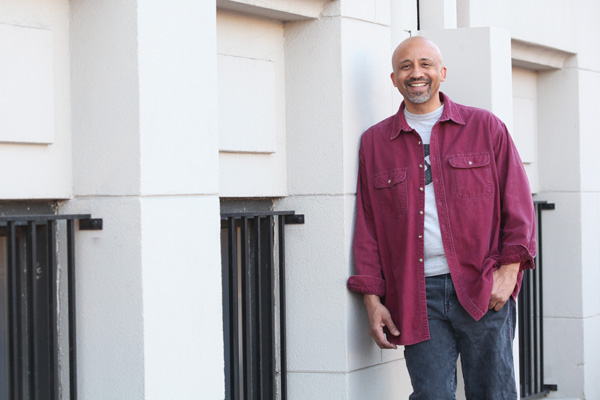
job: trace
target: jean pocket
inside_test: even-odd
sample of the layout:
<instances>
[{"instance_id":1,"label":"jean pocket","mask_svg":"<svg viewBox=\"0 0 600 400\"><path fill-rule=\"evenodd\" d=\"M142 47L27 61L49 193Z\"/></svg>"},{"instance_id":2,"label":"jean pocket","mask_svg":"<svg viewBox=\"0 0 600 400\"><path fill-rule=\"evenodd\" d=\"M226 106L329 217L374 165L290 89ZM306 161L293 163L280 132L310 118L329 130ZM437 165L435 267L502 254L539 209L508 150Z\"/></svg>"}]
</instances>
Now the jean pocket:
<instances>
[{"instance_id":1,"label":"jean pocket","mask_svg":"<svg viewBox=\"0 0 600 400\"><path fill-rule=\"evenodd\" d=\"M399 216L406 213L408 201L407 196L407 185L406 180L407 172L407 168L397 168L390 170L377 172L374 177L374 186L379 208L382 216L389 217Z\"/></svg>"},{"instance_id":2,"label":"jean pocket","mask_svg":"<svg viewBox=\"0 0 600 400\"><path fill-rule=\"evenodd\" d=\"M462 199L475 199L488 198L492 196L494 191L490 163L490 153L477 153L452 155L448 157L448 161L451 167L451 171L453 182L454 192L457 198Z\"/></svg>"}]
</instances>

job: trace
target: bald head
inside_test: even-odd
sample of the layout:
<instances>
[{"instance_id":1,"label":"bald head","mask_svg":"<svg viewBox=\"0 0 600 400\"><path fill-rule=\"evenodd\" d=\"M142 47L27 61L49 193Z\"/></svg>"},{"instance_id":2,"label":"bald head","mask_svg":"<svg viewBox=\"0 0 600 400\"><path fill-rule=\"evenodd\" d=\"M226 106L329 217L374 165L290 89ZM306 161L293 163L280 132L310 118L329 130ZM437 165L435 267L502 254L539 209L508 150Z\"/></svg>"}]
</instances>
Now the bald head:
<instances>
[{"instance_id":1,"label":"bald head","mask_svg":"<svg viewBox=\"0 0 600 400\"><path fill-rule=\"evenodd\" d=\"M440 83L444 81L446 76L446 69L443 65L442 55L436 44L424 37L417 36L405 40L399 44L393 53L391 78L394 85L404 97L406 110L415 114L424 114L436 110L441 104L439 97Z\"/></svg>"},{"instance_id":2,"label":"bald head","mask_svg":"<svg viewBox=\"0 0 600 400\"><path fill-rule=\"evenodd\" d=\"M443 60L441 52L438 46L430 40L421 36L413 36L401 42L394 51L392 57L392 67L394 72L404 59L404 54L416 49L427 51L434 60L440 67L443 66Z\"/></svg>"}]
</instances>

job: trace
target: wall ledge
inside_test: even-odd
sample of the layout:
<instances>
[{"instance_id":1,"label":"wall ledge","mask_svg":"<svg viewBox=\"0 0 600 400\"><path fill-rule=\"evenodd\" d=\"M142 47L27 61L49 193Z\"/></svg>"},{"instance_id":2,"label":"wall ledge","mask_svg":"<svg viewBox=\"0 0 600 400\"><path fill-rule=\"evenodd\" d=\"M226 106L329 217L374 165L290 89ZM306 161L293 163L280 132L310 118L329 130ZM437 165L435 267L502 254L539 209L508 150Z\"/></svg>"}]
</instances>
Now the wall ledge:
<instances>
[{"instance_id":1,"label":"wall ledge","mask_svg":"<svg viewBox=\"0 0 600 400\"><path fill-rule=\"evenodd\" d=\"M288 0L284 1L276 0L217 0L217 8L272 19L286 21L293 21L319 18L326 4L332 0Z\"/></svg>"},{"instance_id":2,"label":"wall ledge","mask_svg":"<svg viewBox=\"0 0 600 400\"><path fill-rule=\"evenodd\" d=\"M553 48L515 39L511 39L511 55L513 67L522 68L532 70L554 70L564 68L567 60L576 54Z\"/></svg>"}]
</instances>

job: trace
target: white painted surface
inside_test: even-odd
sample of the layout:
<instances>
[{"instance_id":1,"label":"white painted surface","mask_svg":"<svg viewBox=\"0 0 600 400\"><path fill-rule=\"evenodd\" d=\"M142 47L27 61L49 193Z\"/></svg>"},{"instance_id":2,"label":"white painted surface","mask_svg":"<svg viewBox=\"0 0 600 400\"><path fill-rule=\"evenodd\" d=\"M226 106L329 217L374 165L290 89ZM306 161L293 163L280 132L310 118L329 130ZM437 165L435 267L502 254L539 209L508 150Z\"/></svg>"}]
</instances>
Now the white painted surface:
<instances>
[{"instance_id":1,"label":"white painted surface","mask_svg":"<svg viewBox=\"0 0 600 400\"><path fill-rule=\"evenodd\" d=\"M55 136L54 111L55 107L54 97L53 48L52 32L47 29L4 24L0 22L0 94L0 108L2 112L0 116L0 142L29 143L51 144Z\"/></svg>"},{"instance_id":2,"label":"white painted surface","mask_svg":"<svg viewBox=\"0 0 600 400\"><path fill-rule=\"evenodd\" d=\"M304 194L340 194L344 191L343 126L343 101L341 61L342 57L340 44L342 22L340 18L326 18L318 21L290 23L286 27L286 101L287 141L288 191L289 195Z\"/></svg>"},{"instance_id":3,"label":"white painted surface","mask_svg":"<svg viewBox=\"0 0 600 400\"><path fill-rule=\"evenodd\" d=\"M73 155L74 191L76 196L92 195L103 196L138 195L141 191L140 118L137 28L137 11L136 2L96 2L74 1L71 5L71 54Z\"/></svg>"},{"instance_id":4,"label":"white painted surface","mask_svg":"<svg viewBox=\"0 0 600 400\"><path fill-rule=\"evenodd\" d=\"M343 136L339 138L343 145L344 181L343 193L355 193L357 180L359 139L362 133L374 124L396 113L397 109L393 108L392 98L401 96L393 86L389 77L391 71L390 32L388 27L375 24L369 24L351 19L344 19L341 26L342 32L341 60L343 93ZM328 135L327 131L321 131L322 136Z\"/></svg>"},{"instance_id":5,"label":"white painted surface","mask_svg":"<svg viewBox=\"0 0 600 400\"><path fill-rule=\"evenodd\" d=\"M21 1L7 0L0 3L0 28L2 32L2 54L0 58L0 104L3 111L0 120L0 141L40 143L54 143L50 146L42 144L30 144L0 143L0 170L5 171L0 177L0 199L24 199L69 198L72 193L71 158L69 58L69 2L65 0L25 0Z\"/></svg>"},{"instance_id":6,"label":"white painted surface","mask_svg":"<svg viewBox=\"0 0 600 400\"><path fill-rule=\"evenodd\" d=\"M78 313L82 315L84 335L79 351L80 363L81 397L92 399L223 399L224 385L219 232L217 107L216 19L214 2L189 2L181 0L167 4L160 1L115 3L73 2L72 9L73 92L74 168L77 172L75 199L64 206L65 212L89 212L104 220L104 230L95 232L87 247L80 250L79 268L83 276L79 290L84 299ZM105 294L111 301L99 301Z\"/></svg>"},{"instance_id":7,"label":"white painted surface","mask_svg":"<svg viewBox=\"0 0 600 400\"><path fill-rule=\"evenodd\" d=\"M356 19L384 25L389 25L391 16L390 12L392 4L389 0L346 0L342 1L332 1L328 3L324 10L322 15L328 17L340 17Z\"/></svg>"},{"instance_id":8,"label":"white painted surface","mask_svg":"<svg viewBox=\"0 0 600 400\"><path fill-rule=\"evenodd\" d=\"M227 152L272 153L276 151L276 83L275 69L273 61L226 55L219 55L218 59L219 71L219 83L218 87L219 99L219 150Z\"/></svg>"},{"instance_id":9,"label":"white painted surface","mask_svg":"<svg viewBox=\"0 0 600 400\"><path fill-rule=\"evenodd\" d=\"M582 172L580 168L581 156L580 152L579 117L579 98L578 89L580 84L578 71L572 68L567 68L563 70L542 72L538 72L538 123L539 141L538 158L540 171L544 171L540 176L540 190L549 192L556 191L563 191L578 192L581 187L581 178Z\"/></svg>"},{"instance_id":10,"label":"white painted surface","mask_svg":"<svg viewBox=\"0 0 600 400\"><path fill-rule=\"evenodd\" d=\"M347 374L310 372L288 372L288 400L295 400L318 399L346 399L348 391L348 378Z\"/></svg>"},{"instance_id":11,"label":"white painted surface","mask_svg":"<svg viewBox=\"0 0 600 400\"><path fill-rule=\"evenodd\" d=\"M598 127L600 127L600 113L594 102L589 100L594 98L600 85L600 68L594 71L582 70L578 73L579 87L579 95L577 101L579 109L580 137L579 141L581 180L581 190L587 192L600 192L600 181L598 161L598 149L600 145L600 136L598 133Z\"/></svg>"},{"instance_id":12,"label":"white painted surface","mask_svg":"<svg viewBox=\"0 0 600 400\"><path fill-rule=\"evenodd\" d=\"M412 392L409 376L406 372L406 368L404 360L400 360L385 364L352 372L349 376L349 394L348 399L353 400L375 399L388 400L408 399L408 397Z\"/></svg>"},{"instance_id":13,"label":"white painted surface","mask_svg":"<svg viewBox=\"0 0 600 400\"><path fill-rule=\"evenodd\" d=\"M219 232L219 204L217 196L200 196L168 197L162 196L155 198L145 198L141 200L141 250L143 294L145 386L146 399L222 399L224 395L222 314L221 303L221 273L218 250L220 241ZM213 229L198 229L199 226Z\"/></svg>"},{"instance_id":14,"label":"white painted surface","mask_svg":"<svg viewBox=\"0 0 600 400\"><path fill-rule=\"evenodd\" d=\"M145 400L144 379L144 322L141 247L142 240L141 225L141 204L137 198L87 198L68 201L61 209L61 213L89 213L103 219L103 231L76 231L77 330L78 398L93 400L120 399Z\"/></svg>"},{"instance_id":15,"label":"white painted surface","mask_svg":"<svg viewBox=\"0 0 600 400\"><path fill-rule=\"evenodd\" d=\"M539 193L539 170L537 160L538 138L537 121L538 117L537 108L537 72L518 68L512 68L513 117L513 129L511 134L525 167L528 177L532 193Z\"/></svg>"},{"instance_id":16,"label":"white painted surface","mask_svg":"<svg viewBox=\"0 0 600 400\"><path fill-rule=\"evenodd\" d=\"M283 200L277 204L277 209L294 209L307 216L304 225L286 227L286 260L287 310L288 370L296 372L329 372L342 373L347 371L347 319L346 300L348 295L345 283L347 276L347 256L348 243L344 242L345 196L294 196Z\"/></svg>"},{"instance_id":17,"label":"white painted surface","mask_svg":"<svg viewBox=\"0 0 600 400\"><path fill-rule=\"evenodd\" d=\"M250 197L283 196L287 194L286 133L286 113L284 41L284 30L282 22L262 19L220 10L217 15L217 51L219 55L219 146L222 151L219 156L220 173L219 184L220 197Z\"/></svg>"},{"instance_id":18,"label":"white painted surface","mask_svg":"<svg viewBox=\"0 0 600 400\"><path fill-rule=\"evenodd\" d=\"M421 30L449 29L453 29L457 28L457 0L420 0L419 4L420 14L420 26Z\"/></svg>"},{"instance_id":19,"label":"white painted surface","mask_svg":"<svg viewBox=\"0 0 600 400\"><path fill-rule=\"evenodd\" d=\"M217 144L216 95L217 91L216 74L216 26L213 1L196 2L184 0L178 0L167 3L160 1L142 1L137 6L139 105L141 191L144 195L165 194L216 194L218 190L218 156L215 151Z\"/></svg>"},{"instance_id":20,"label":"white painted surface","mask_svg":"<svg viewBox=\"0 0 600 400\"><path fill-rule=\"evenodd\" d=\"M483 108L491 111L499 117L507 126L510 130L512 126L512 106L510 50L510 36L508 31L494 28L460 28L462 29L421 31L420 34L432 40L440 47L447 70L447 77L440 90L449 95L452 100L462 104ZM475 58L472 54L479 54Z\"/></svg>"}]
</instances>

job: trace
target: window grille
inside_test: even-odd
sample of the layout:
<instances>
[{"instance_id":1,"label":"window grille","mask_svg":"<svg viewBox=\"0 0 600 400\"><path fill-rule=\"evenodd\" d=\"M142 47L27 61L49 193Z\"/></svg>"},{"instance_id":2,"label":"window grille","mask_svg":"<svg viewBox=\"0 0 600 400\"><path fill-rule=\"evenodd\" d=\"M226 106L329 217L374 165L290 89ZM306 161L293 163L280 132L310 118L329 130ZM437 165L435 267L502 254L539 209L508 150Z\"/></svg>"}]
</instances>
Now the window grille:
<instances>
[{"instance_id":1,"label":"window grille","mask_svg":"<svg viewBox=\"0 0 600 400\"><path fill-rule=\"evenodd\" d=\"M304 215L297 215L292 211L282 212L242 213L221 213L223 250L222 256L226 393L226 400L287 400L286 362L286 346L285 257L285 224L303 224Z\"/></svg>"},{"instance_id":2,"label":"window grille","mask_svg":"<svg viewBox=\"0 0 600 400\"><path fill-rule=\"evenodd\" d=\"M0 398L14 400L59 400L60 389L59 366L59 302L58 283L59 266L57 251L65 247L57 238L57 224L66 224L66 258L68 330L69 376L69 399L77 400L75 308L75 255L74 251L75 221L79 219L79 229L102 229L102 219L91 219L89 215L27 215L23 216L0 216L0 276Z\"/></svg>"},{"instance_id":3,"label":"window grille","mask_svg":"<svg viewBox=\"0 0 600 400\"><path fill-rule=\"evenodd\" d=\"M535 202L535 206L537 221L537 256L535 260L535 269L524 271L522 287L518 297L518 308L520 367L520 385L521 399L530 400L544 397L551 391L557 391L557 385L544 383L544 376L543 308L542 293L543 284L542 277L543 270L542 227L542 210L554 210L555 204L545 202Z\"/></svg>"}]
</instances>

